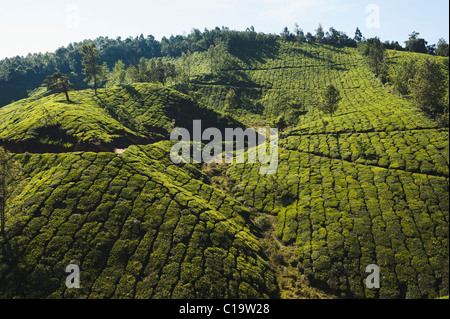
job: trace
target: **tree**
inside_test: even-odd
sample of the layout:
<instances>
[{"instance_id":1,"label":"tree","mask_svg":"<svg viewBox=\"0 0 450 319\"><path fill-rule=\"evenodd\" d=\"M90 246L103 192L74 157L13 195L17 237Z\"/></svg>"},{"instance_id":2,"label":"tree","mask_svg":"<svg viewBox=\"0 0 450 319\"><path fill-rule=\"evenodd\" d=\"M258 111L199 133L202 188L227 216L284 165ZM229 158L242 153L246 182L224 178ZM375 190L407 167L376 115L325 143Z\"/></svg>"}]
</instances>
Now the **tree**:
<instances>
[{"instance_id":1,"label":"tree","mask_svg":"<svg viewBox=\"0 0 450 319\"><path fill-rule=\"evenodd\" d=\"M437 44L436 55L446 57L450 56L449 55L449 44L447 44L446 40L442 38L440 38Z\"/></svg>"},{"instance_id":2,"label":"tree","mask_svg":"<svg viewBox=\"0 0 450 319\"><path fill-rule=\"evenodd\" d=\"M175 65L171 63L165 63L160 59L159 59L154 70L151 70L151 73L155 74L158 82L163 83L161 84L165 85L168 78L174 78L176 75Z\"/></svg>"},{"instance_id":3,"label":"tree","mask_svg":"<svg viewBox=\"0 0 450 319\"><path fill-rule=\"evenodd\" d=\"M332 117L334 113L335 113L339 106L339 102L340 102L342 98L341 98L339 90L337 89L332 85L328 85L322 97L322 103L320 104L320 108L324 113L328 114Z\"/></svg>"},{"instance_id":4,"label":"tree","mask_svg":"<svg viewBox=\"0 0 450 319\"><path fill-rule=\"evenodd\" d=\"M238 101L236 95L236 93L234 89L230 89L225 98L224 104L225 104L224 110L227 112L229 112L235 110L238 106Z\"/></svg>"},{"instance_id":5,"label":"tree","mask_svg":"<svg viewBox=\"0 0 450 319\"><path fill-rule=\"evenodd\" d=\"M364 51L367 56L367 62L372 71L375 75L377 77L384 83L385 83L387 75L387 64L386 66L387 57L386 50L384 46L381 42L379 38L375 37L366 41L366 48Z\"/></svg>"},{"instance_id":6,"label":"tree","mask_svg":"<svg viewBox=\"0 0 450 319\"><path fill-rule=\"evenodd\" d=\"M69 78L64 74L57 72L52 75L47 77L44 81L44 82L47 86L47 90L54 92L58 92L62 91L65 95L68 102L70 102L70 100L68 92L69 91L73 89L73 85L69 80Z\"/></svg>"},{"instance_id":7,"label":"tree","mask_svg":"<svg viewBox=\"0 0 450 319\"><path fill-rule=\"evenodd\" d=\"M162 59L152 59L148 62L145 58L141 58L137 66L138 67L130 66L127 71L127 74L133 82L157 82L162 83L164 86L168 78L172 78L176 76L175 65L171 63L164 63Z\"/></svg>"},{"instance_id":8,"label":"tree","mask_svg":"<svg viewBox=\"0 0 450 319\"><path fill-rule=\"evenodd\" d=\"M152 82L152 80L157 77L152 73L152 69L155 70L154 61L152 59L150 63L146 62L148 61L143 57L139 60L137 68L138 72L138 81L136 82Z\"/></svg>"},{"instance_id":9,"label":"tree","mask_svg":"<svg viewBox=\"0 0 450 319\"><path fill-rule=\"evenodd\" d=\"M424 53L428 53L427 47L427 43L428 42L423 39L417 37L421 34L420 33L413 31L409 36L409 40L405 42L405 47L407 51L413 52Z\"/></svg>"},{"instance_id":10,"label":"tree","mask_svg":"<svg viewBox=\"0 0 450 319\"><path fill-rule=\"evenodd\" d=\"M325 35L324 30L321 24L319 24L318 28L316 30L316 39L319 43L323 41Z\"/></svg>"},{"instance_id":11,"label":"tree","mask_svg":"<svg viewBox=\"0 0 450 319\"><path fill-rule=\"evenodd\" d=\"M433 119L436 119L438 115L443 114L445 110L444 98L446 94L446 78L441 64L433 59L427 58L420 63L411 86L411 95L417 106Z\"/></svg>"},{"instance_id":12,"label":"tree","mask_svg":"<svg viewBox=\"0 0 450 319\"><path fill-rule=\"evenodd\" d=\"M181 84L189 91L190 89L191 66L191 52L189 51L186 53L182 52L181 58L181 62L177 72L179 76Z\"/></svg>"},{"instance_id":13,"label":"tree","mask_svg":"<svg viewBox=\"0 0 450 319\"><path fill-rule=\"evenodd\" d=\"M358 26L355 32L354 40L359 43L359 42L363 41L363 37L362 33L359 28Z\"/></svg>"},{"instance_id":14,"label":"tree","mask_svg":"<svg viewBox=\"0 0 450 319\"><path fill-rule=\"evenodd\" d=\"M15 162L10 153L6 151L0 146L0 213L1 233L5 238L6 212L6 201L12 188L11 186L12 182L16 179L19 172L19 163Z\"/></svg>"},{"instance_id":15,"label":"tree","mask_svg":"<svg viewBox=\"0 0 450 319\"><path fill-rule=\"evenodd\" d=\"M139 61L137 66L136 67L132 65L127 70L127 75L131 80L131 82L153 82L156 77L157 76L153 75L151 69L155 69L155 63L152 59L149 63L143 56Z\"/></svg>"},{"instance_id":16,"label":"tree","mask_svg":"<svg viewBox=\"0 0 450 319\"><path fill-rule=\"evenodd\" d=\"M315 41L315 37L309 32L308 31L305 37L307 42L310 43L314 43Z\"/></svg>"},{"instance_id":17,"label":"tree","mask_svg":"<svg viewBox=\"0 0 450 319\"><path fill-rule=\"evenodd\" d=\"M128 67L126 71L126 75L130 80L132 83L136 82L140 82L138 81L139 75L139 73L136 67L132 65Z\"/></svg>"},{"instance_id":18,"label":"tree","mask_svg":"<svg viewBox=\"0 0 450 319\"><path fill-rule=\"evenodd\" d=\"M393 86L394 90L404 96L410 95L411 84L414 79L416 72L416 63L413 59L409 59L404 61L398 66L394 69L392 77L393 81Z\"/></svg>"},{"instance_id":19,"label":"tree","mask_svg":"<svg viewBox=\"0 0 450 319\"><path fill-rule=\"evenodd\" d=\"M288 124L286 120L285 115L280 115L274 120L273 121L272 126L279 129L279 131L283 131L288 125Z\"/></svg>"},{"instance_id":20,"label":"tree","mask_svg":"<svg viewBox=\"0 0 450 319\"><path fill-rule=\"evenodd\" d=\"M294 28L294 33L298 42L305 42L306 38L305 39L305 35L303 31L296 22Z\"/></svg>"},{"instance_id":21,"label":"tree","mask_svg":"<svg viewBox=\"0 0 450 319\"><path fill-rule=\"evenodd\" d=\"M125 65L122 60L118 60L115 64L115 65L110 74L109 73L108 84L113 86L118 85L124 85L126 81L126 77L127 73L126 72Z\"/></svg>"},{"instance_id":22,"label":"tree","mask_svg":"<svg viewBox=\"0 0 450 319\"><path fill-rule=\"evenodd\" d=\"M224 68L226 60L226 48L225 43L222 42L224 41L218 41L215 45L211 45L208 50L207 54L210 64L211 73L213 74L217 74L220 70Z\"/></svg>"},{"instance_id":23,"label":"tree","mask_svg":"<svg viewBox=\"0 0 450 319\"><path fill-rule=\"evenodd\" d=\"M427 49L427 53L431 55L435 55L436 54L436 50L437 48L436 44L431 44L433 45L427 45L426 48Z\"/></svg>"},{"instance_id":24,"label":"tree","mask_svg":"<svg viewBox=\"0 0 450 319\"><path fill-rule=\"evenodd\" d=\"M102 62L104 63L100 66L100 71L98 79L98 83L99 85L103 85L106 81L107 82L109 77L110 77L109 73L109 69L106 62ZM105 86L105 91L106 89L106 84Z\"/></svg>"},{"instance_id":25,"label":"tree","mask_svg":"<svg viewBox=\"0 0 450 319\"><path fill-rule=\"evenodd\" d=\"M281 33L280 36L284 39L282 40L290 41L294 40L294 34L292 34L288 28L289 27L285 27Z\"/></svg>"},{"instance_id":26,"label":"tree","mask_svg":"<svg viewBox=\"0 0 450 319\"><path fill-rule=\"evenodd\" d=\"M88 43L90 44L85 44L80 48L80 52L82 56L82 64L84 68L83 71L87 78L86 80L92 85L94 86L95 95L97 95L97 89L100 83L101 78L104 76L104 67L99 64L100 57L94 43Z\"/></svg>"},{"instance_id":27,"label":"tree","mask_svg":"<svg viewBox=\"0 0 450 319\"><path fill-rule=\"evenodd\" d=\"M303 104L299 100L295 99L288 102L288 109L286 115L286 120L289 125L297 125L299 121L301 115L305 113Z\"/></svg>"}]
</instances>

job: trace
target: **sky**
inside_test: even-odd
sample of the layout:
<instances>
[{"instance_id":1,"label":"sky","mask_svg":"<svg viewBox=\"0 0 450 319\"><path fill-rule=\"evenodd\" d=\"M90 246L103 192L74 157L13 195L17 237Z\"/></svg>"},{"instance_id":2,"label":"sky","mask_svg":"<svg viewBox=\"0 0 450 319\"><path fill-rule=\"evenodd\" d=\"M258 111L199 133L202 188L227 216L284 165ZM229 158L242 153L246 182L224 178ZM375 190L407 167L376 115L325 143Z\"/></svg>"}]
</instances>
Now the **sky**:
<instances>
[{"instance_id":1,"label":"sky","mask_svg":"<svg viewBox=\"0 0 450 319\"><path fill-rule=\"evenodd\" d=\"M440 37L449 42L449 0L443 0L204 0L77 0L0 0L0 58L28 55L28 53L51 52L70 43L105 36L112 38L145 35L153 35L158 40L166 36L190 33L194 27L201 30L225 26L235 30L244 30L252 25L259 32L279 34L286 25L292 31L296 22L306 32L314 33L320 23L327 30L332 27L353 37L357 26L366 38L377 36L382 40L398 41L402 46L414 30L430 44L436 43Z\"/></svg>"}]
</instances>

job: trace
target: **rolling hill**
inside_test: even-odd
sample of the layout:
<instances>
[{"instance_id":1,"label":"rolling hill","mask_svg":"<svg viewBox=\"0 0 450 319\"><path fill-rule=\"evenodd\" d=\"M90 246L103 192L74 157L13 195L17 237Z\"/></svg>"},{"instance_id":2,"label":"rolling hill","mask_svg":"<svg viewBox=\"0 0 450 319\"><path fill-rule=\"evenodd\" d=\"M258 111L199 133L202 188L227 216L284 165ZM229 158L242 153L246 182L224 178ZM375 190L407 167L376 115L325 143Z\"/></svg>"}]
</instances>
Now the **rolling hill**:
<instances>
[{"instance_id":1,"label":"rolling hill","mask_svg":"<svg viewBox=\"0 0 450 319\"><path fill-rule=\"evenodd\" d=\"M138 83L99 90L98 97L90 90L70 92L73 103L65 102L62 94L24 99L0 108L0 144L12 151L14 160L22 167L21 174L7 203L7 238L0 238L0 297L76 298L433 298L448 295L449 153L448 130L425 116L408 100L392 93L375 78L356 48L279 41L266 45L245 46L229 51L227 67L212 75L206 52L194 52L191 57L190 87L196 98L180 93L184 89L174 80L166 86ZM259 163L234 163L229 165L173 164L170 159L169 131L177 126L190 128L193 119L201 119L210 127L271 126L276 119L289 112L289 100L304 106L299 121L280 132L278 172L272 175L259 175ZM331 118L314 107L327 84L332 84L341 91L341 106ZM66 289L64 268L71 263L80 265L82 289ZM379 265L381 273L381 289L369 289L364 284L368 264ZM389 66L393 67L403 59L422 59L424 55L389 51ZM229 91L235 91L237 103L231 110L226 104ZM164 60L181 66L182 58L168 57Z\"/></svg>"}]
</instances>

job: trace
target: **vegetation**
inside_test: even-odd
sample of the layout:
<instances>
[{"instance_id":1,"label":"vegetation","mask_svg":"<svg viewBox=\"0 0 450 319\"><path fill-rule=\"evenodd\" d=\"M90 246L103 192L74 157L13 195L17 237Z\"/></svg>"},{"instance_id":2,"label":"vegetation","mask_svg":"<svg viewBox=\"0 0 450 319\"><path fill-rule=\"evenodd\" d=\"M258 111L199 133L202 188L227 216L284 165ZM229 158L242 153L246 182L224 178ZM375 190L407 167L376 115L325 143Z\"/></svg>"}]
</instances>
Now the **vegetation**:
<instances>
[{"instance_id":1,"label":"vegetation","mask_svg":"<svg viewBox=\"0 0 450 319\"><path fill-rule=\"evenodd\" d=\"M38 87L31 96L0 108L0 144L12 152L9 158L20 164L22 177L10 190L5 207L5 236L0 238L0 298L341 298L436 298L448 295L448 210L449 160L448 127L439 120L448 113L448 58L397 49L397 43L383 43L378 39L365 39L359 30L353 39L334 29L304 33L298 24L292 34L287 27L279 36L256 33L253 27L242 33L224 28L155 40L150 37L125 40L100 39L95 42L98 52L97 67L106 62L112 71L96 83L108 80L104 90L86 89L75 82L82 69L79 47L64 51L74 64L66 73L79 90L71 92L69 104L62 93L49 94ZM201 119L205 127L279 127L279 165L275 175L259 175L260 163L172 164L169 154L173 142L168 141L170 131L178 125L192 131L192 119ZM71 263L80 265L82 289L66 289L64 268ZM380 289L368 289L364 284L368 264L378 264L382 275ZM328 104L330 117L323 117L322 106ZM18 81L13 70L10 81Z\"/></svg>"},{"instance_id":2,"label":"vegetation","mask_svg":"<svg viewBox=\"0 0 450 319\"><path fill-rule=\"evenodd\" d=\"M29 54L24 57L17 56L0 61L0 106L8 104L15 100L27 97L27 91L33 90L43 82L46 77L57 72L67 74L71 82L80 90L88 87L84 81L81 48L86 45L95 45L99 58L109 69L113 69L116 63L120 60L127 68L131 66L137 67L138 62L142 57L149 59L162 57L175 58L183 55L204 52L219 45L221 51L225 51L238 56L245 48L254 49L273 46L280 40L284 40L294 43L316 43L316 36L308 32L304 32L297 23L292 34L286 26L281 35L256 32L253 26L244 31L235 31L224 27L201 31L194 28L191 33L183 36L178 35L167 38L163 37L161 41L157 41L152 35L131 37L124 39L120 37L113 39L106 37L100 37L92 41L87 40L62 47L52 53ZM331 28L326 33L322 26L319 35L325 32L320 42L337 47L355 47L366 40L358 27L353 38L347 36L344 32ZM448 45L442 38L436 45L427 46L427 53L443 56L448 56ZM391 41L386 41L382 44L388 49L400 51L407 50L397 42Z\"/></svg>"},{"instance_id":3,"label":"vegetation","mask_svg":"<svg viewBox=\"0 0 450 319\"><path fill-rule=\"evenodd\" d=\"M20 174L20 169L18 165L12 157L10 153L4 150L4 148L0 147L0 220L1 228L0 232L3 237L6 235L5 229L6 227L6 206L7 200L11 192L13 182L17 179Z\"/></svg>"},{"instance_id":4,"label":"vegetation","mask_svg":"<svg viewBox=\"0 0 450 319\"><path fill-rule=\"evenodd\" d=\"M48 76L45 81L44 81L47 86L47 90L54 92L62 91L65 95L68 102L70 102L70 100L68 92L69 91L73 89L73 85L69 80L67 76L67 75L59 73L55 73L51 76Z\"/></svg>"},{"instance_id":5,"label":"vegetation","mask_svg":"<svg viewBox=\"0 0 450 319\"><path fill-rule=\"evenodd\" d=\"M104 81L108 72L107 64L99 65L99 60L100 58L94 43L89 43L91 44L86 44L81 47L80 52L82 56L82 65L84 66L83 73L87 76L86 80L94 87L95 95L97 95L97 89Z\"/></svg>"},{"instance_id":6,"label":"vegetation","mask_svg":"<svg viewBox=\"0 0 450 319\"><path fill-rule=\"evenodd\" d=\"M332 117L333 115L337 110L339 106L339 102L341 101L340 92L332 85L328 85L325 90L323 94L321 107L320 109L324 112L328 114Z\"/></svg>"},{"instance_id":7,"label":"vegetation","mask_svg":"<svg viewBox=\"0 0 450 319\"><path fill-rule=\"evenodd\" d=\"M446 93L446 78L442 69L442 66L437 62L431 59L425 59L419 67L415 75L414 80L411 86L411 93L413 98L421 109L427 114L436 119L437 115L444 113L443 99Z\"/></svg>"},{"instance_id":8,"label":"vegetation","mask_svg":"<svg viewBox=\"0 0 450 319\"><path fill-rule=\"evenodd\" d=\"M195 102L187 96L176 91L145 82L126 86L113 88L99 92L96 97L91 90L77 91L72 93L72 103L68 104L61 100L59 93L36 100L28 99L16 102L0 109L0 144L4 144L14 151L55 152L79 151L80 150L111 151L115 148L123 148L129 145L147 143L169 138L170 132L176 126L191 128L193 119L201 118L219 128L224 128L230 125L237 126L244 125Z\"/></svg>"}]
</instances>

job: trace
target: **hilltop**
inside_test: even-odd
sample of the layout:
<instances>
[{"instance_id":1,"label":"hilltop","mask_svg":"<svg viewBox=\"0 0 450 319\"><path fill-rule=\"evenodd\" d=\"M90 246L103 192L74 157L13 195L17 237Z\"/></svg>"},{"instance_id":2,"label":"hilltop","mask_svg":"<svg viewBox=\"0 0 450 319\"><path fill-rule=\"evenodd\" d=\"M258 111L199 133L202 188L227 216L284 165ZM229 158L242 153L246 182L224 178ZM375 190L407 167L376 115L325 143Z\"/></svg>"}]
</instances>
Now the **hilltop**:
<instances>
[{"instance_id":1,"label":"hilltop","mask_svg":"<svg viewBox=\"0 0 450 319\"><path fill-rule=\"evenodd\" d=\"M329 298L342 297L373 298L433 298L448 295L448 212L449 158L448 129L425 115L410 100L392 92L388 83L382 83L373 74L365 59L355 47L276 40L229 47L223 67L214 72L207 52L194 52L188 57L190 67L188 84L173 78L166 85L137 83L103 89L95 96L92 90L70 91L72 103L64 101L63 94L30 97L0 108L0 142L13 152L13 159L22 166L22 175L7 203L7 237L0 239L0 297L109 298ZM220 165L186 164L179 166L170 162L168 134L174 126L189 127L193 119L200 118L210 127L271 126L292 110L292 101L301 106L300 118L280 130L278 172L272 175L259 175L259 163ZM338 110L331 118L316 108L318 99L329 83L341 91L342 100ZM80 264L83 289L66 289L64 268L70 263ZM381 272L381 288L373 291L364 286L368 264L378 264ZM426 55L388 50L388 65L391 70L406 59L423 60ZM162 60L182 68L186 60L175 55ZM114 154L114 148L128 148L122 154ZM449 59L432 57L441 62Z\"/></svg>"},{"instance_id":2,"label":"hilltop","mask_svg":"<svg viewBox=\"0 0 450 319\"><path fill-rule=\"evenodd\" d=\"M39 152L98 151L112 151L116 148L125 148L134 144L145 144L169 138L170 131L177 126L190 128L194 119L201 118L219 128L230 126L244 126L237 121L228 116L219 113L193 100L189 97L177 91L154 84L140 83L103 90L96 96L89 90L71 92L71 102L66 101L62 94L55 94L39 98L32 97L11 104L0 109L0 145L4 144L8 148L16 152Z\"/></svg>"}]
</instances>

